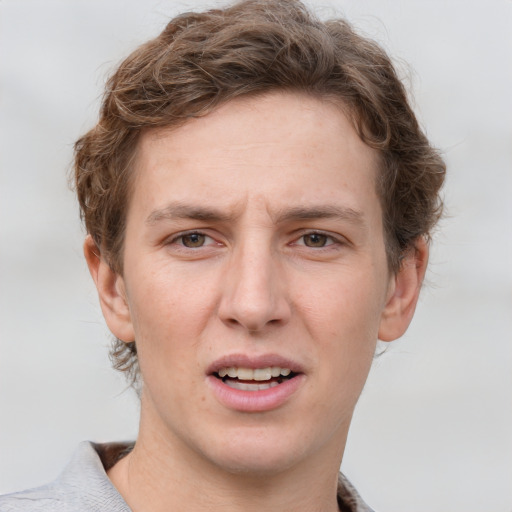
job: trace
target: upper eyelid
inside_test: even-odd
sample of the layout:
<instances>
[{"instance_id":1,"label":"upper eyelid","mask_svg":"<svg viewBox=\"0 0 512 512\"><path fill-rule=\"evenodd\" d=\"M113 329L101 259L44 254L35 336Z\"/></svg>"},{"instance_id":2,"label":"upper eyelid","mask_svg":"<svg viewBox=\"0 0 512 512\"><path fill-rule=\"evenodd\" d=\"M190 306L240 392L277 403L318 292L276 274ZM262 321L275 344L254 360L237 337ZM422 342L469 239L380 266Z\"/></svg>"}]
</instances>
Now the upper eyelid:
<instances>
[{"instance_id":1,"label":"upper eyelid","mask_svg":"<svg viewBox=\"0 0 512 512\"><path fill-rule=\"evenodd\" d=\"M197 234L199 235L210 236L202 230L197 229L193 229L191 230L187 230L178 232L174 234L169 237L171 239L176 239L189 235Z\"/></svg>"}]
</instances>

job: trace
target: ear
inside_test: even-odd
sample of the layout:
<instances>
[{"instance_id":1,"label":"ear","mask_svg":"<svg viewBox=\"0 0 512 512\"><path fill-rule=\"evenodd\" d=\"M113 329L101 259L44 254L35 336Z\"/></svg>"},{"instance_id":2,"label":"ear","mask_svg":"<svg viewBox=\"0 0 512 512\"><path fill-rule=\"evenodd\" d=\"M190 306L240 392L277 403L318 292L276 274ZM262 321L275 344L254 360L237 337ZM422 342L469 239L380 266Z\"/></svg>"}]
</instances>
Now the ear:
<instances>
[{"instance_id":1,"label":"ear","mask_svg":"<svg viewBox=\"0 0 512 512\"><path fill-rule=\"evenodd\" d=\"M413 317L427 266L429 250L427 241L423 236L416 240L414 246L407 253L403 259L400 269L391 281L386 304L381 316L378 336L381 341L392 341L403 335L407 329Z\"/></svg>"},{"instance_id":2,"label":"ear","mask_svg":"<svg viewBox=\"0 0 512 512\"><path fill-rule=\"evenodd\" d=\"M126 296L126 292L123 277L113 271L109 265L102 256L96 244L89 234L84 241L84 253L90 273L96 285L103 314L107 324L112 333L119 339L126 342L132 342L135 338L130 312Z\"/></svg>"}]
</instances>

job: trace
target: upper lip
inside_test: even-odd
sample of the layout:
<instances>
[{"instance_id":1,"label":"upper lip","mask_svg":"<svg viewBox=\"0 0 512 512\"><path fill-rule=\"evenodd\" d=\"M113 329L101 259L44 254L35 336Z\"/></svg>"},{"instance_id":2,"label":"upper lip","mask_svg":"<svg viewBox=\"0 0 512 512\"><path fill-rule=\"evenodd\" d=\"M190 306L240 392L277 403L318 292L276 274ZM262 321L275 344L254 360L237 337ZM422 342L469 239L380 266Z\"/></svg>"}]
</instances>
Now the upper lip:
<instances>
[{"instance_id":1,"label":"upper lip","mask_svg":"<svg viewBox=\"0 0 512 512\"><path fill-rule=\"evenodd\" d=\"M211 375L218 372L221 368L232 367L255 369L261 368L274 367L288 368L294 373L302 373L303 369L301 365L295 361L276 354L251 355L243 354L232 354L221 357L210 364L207 368L207 374Z\"/></svg>"}]
</instances>

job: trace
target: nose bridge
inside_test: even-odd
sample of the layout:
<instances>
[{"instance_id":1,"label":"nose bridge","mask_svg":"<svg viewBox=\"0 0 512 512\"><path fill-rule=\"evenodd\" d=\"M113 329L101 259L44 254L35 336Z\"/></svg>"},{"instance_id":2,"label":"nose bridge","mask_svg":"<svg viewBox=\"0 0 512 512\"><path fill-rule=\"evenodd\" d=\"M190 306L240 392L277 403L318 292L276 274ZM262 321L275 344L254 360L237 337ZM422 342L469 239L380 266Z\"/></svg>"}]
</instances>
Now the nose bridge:
<instances>
[{"instance_id":1,"label":"nose bridge","mask_svg":"<svg viewBox=\"0 0 512 512\"><path fill-rule=\"evenodd\" d=\"M234 248L226 274L223 293L219 310L220 317L227 323L240 325L252 332L259 331L270 323L283 322L287 320L289 313L282 280L284 275L280 270L280 264L278 256L273 252L271 242L261 233L248 238Z\"/></svg>"}]
</instances>

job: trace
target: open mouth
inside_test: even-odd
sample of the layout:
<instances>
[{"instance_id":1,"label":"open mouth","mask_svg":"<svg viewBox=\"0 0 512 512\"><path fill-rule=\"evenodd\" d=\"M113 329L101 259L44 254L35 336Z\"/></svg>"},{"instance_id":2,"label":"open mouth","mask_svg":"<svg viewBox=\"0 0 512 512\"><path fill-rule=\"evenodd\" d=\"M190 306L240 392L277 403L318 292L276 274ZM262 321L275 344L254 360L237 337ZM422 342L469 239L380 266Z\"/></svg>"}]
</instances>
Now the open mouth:
<instances>
[{"instance_id":1,"label":"open mouth","mask_svg":"<svg viewBox=\"0 0 512 512\"><path fill-rule=\"evenodd\" d=\"M228 386L234 389L245 391L257 391L269 389L293 378L297 375L288 368L273 366L275 367L258 368L254 369L241 367L224 367L215 372L214 376L222 381Z\"/></svg>"}]
</instances>

